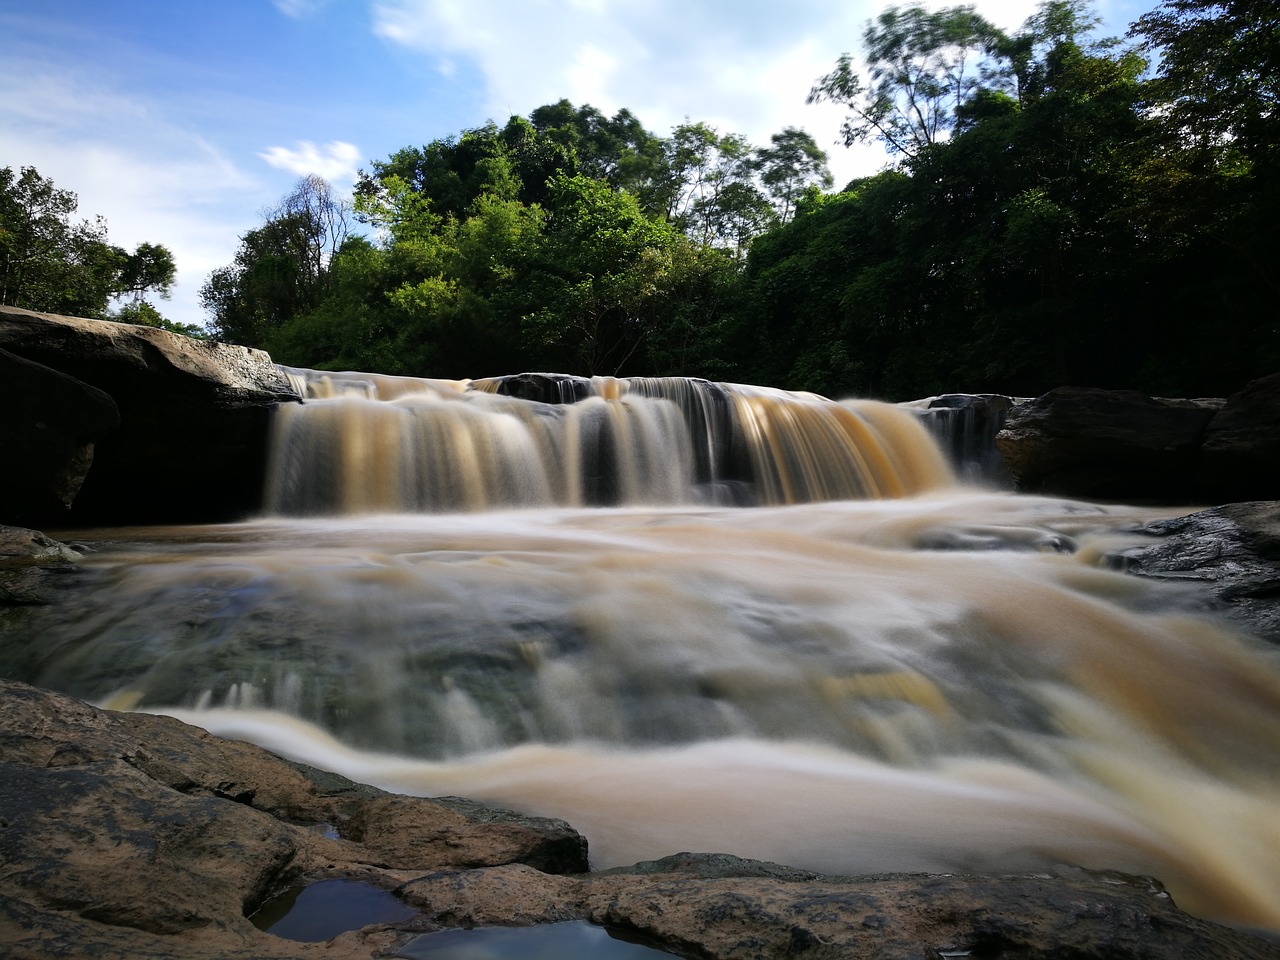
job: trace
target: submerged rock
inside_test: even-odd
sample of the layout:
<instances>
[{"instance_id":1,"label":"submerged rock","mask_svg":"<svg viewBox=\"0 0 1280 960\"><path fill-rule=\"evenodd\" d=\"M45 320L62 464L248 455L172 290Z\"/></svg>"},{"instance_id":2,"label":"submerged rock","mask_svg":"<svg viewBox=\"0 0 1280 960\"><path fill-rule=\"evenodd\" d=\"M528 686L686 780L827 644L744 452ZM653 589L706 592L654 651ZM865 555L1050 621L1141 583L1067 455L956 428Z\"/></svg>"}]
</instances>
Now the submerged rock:
<instances>
[{"instance_id":1,"label":"submerged rock","mask_svg":"<svg viewBox=\"0 0 1280 960\"><path fill-rule=\"evenodd\" d=\"M0 607L53 602L54 585L60 578L77 569L79 554L69 546L52 539L40 532L23 528L0 525Z\"/></svg>"},{"instance_id":2,"label":"submerged rock","mask_svg":"<svg viewBox=\"0 0 1280 960\"><path fill-rule=\"evenodd\" d=\"M1278 960L1280 945L1183 914L1153 881L1065 869L1039 877L903 876L836 878L727 856L686 854L595 874L586 872L585 841L563 822L508 814L465 801L400 797L282 760L250 744L222 740L170 718L104 711L59 694L0 680L0 952L13 960L68 956L106 958L366 958L390 956L422 934L450 927L585 920L608 926L678 955L703 958L874 957L883 960L929 957L1219 958ZM397 893L405 919L370 923L321 943L294 942L260 930L247 917L278 894L335 878Z\"/></svg>"}]
</instances>

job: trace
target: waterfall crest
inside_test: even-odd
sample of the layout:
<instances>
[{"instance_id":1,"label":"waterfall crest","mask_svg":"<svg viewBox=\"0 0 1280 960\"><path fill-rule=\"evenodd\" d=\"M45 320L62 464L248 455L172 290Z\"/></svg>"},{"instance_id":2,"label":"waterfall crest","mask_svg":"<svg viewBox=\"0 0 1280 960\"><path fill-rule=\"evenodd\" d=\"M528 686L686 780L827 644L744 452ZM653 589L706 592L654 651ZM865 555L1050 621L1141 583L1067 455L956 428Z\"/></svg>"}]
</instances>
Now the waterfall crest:
<instances>
[{"instance_id":1,"label":"waterfall crest","mask_svg":"<svg viewBox=\"0 0 1280 960\"><path fill-rule=\"evenodd\" d=\"M475 381L433 380L283 368L305 401L277 411L266 499L268 512L275 515L474 511L501 508L705 503L744 506L906 496L951 484L953 474L934 441L910 413L876 401L835 402L813 395L683 378L576 378L540 374Z\"/></svg>"}]
</instances>

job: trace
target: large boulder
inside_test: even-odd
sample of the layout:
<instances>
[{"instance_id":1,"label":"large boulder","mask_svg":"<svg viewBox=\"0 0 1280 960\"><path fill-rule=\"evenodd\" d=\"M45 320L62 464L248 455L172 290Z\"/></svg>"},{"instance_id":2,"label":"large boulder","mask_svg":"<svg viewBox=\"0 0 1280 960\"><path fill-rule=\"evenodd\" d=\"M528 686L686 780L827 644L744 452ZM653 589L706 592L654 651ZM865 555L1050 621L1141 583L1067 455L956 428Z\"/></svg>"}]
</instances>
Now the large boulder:
<instances>
[{"instance_id":1,"label":"large boulder","mask_svg":"<svg viewBox=\"0 0 1280 960\"><path fill-rule=\"evenodd\" d=\"M115 402L105 393L56 370L0 349L0 447L5 453L4 467L0 469L0 522L18 522L31 518L54 516L69 510L79 492L93 462L95 445L119 426L120 417Z\"/></svg>"},{"instance_id":2,"label":"large boulder","mask_svg":"<svg viewBox=\"0 0 1280 960\"><path fill-rule=\"evenodd\" d=\"M287 379L262 351L196 339L142 326L42 314L0 306L0 347L23 359L59 371L110 396L120 412L119 428L96 442L92 465L68 516L28 517L23 519L60 523L109 523L229 520L254 511L261 502L270 414L275 405L300 399Z\"/></svg>"},{"instance_id":3,"label":"large boulder","mask_svg":"<svg viewBox=\"0 0 1280 960\"><path fill-rule=\"evenodd\" d=\"M709 958L874 957L884 960L942 956L1049 958L1280 960L1280 945L1182 913L1154 881L1064 869L1036 876L899 876L836 878L723 855L681 855L600 873L587 873L585 842L564 822L521 817L465 801L400 797L282 760L250 744L223 740L169 718L100 710L60 694L0 680L0 954L13 960L69 956L114 960L146 958L363 958L430 955L424 936L449 928L590 921L680 955ZM265 933L248 918L267 904L269 913L318 884L335 882L399 899L398 919L354 918L346 932L328 933L328 942L297 942Z\"/></svg>"},{"instance_id":4,"label":"large boulder","mask_svg":"<svg viewBox=\"0 0 1280 960\"><path fill-rule=\"evenodd\" d=\"M1203 486L1214 495L1214 501L1280 499L1280 374L1274 374L1251 382L1241 391L1229 397L1223 407L1208 424L1202 446L1201 470Z\"/></svg>"},{"instance_id":5,"label":"large boulder","mask_svg":"<svg viewBox=\"0 0 1280 960\"><path fill-rule=\"evenodd\" d=\"M1019 490L1091 499L1157 502L1201 502L1205 495L1200 474L1201 446L1209 423L1224 403L1219 400L1171 400L1152 398L1135 391L1072 387L1063 387L1014 406L994 441Z\"/></svg>"}]
</instances>

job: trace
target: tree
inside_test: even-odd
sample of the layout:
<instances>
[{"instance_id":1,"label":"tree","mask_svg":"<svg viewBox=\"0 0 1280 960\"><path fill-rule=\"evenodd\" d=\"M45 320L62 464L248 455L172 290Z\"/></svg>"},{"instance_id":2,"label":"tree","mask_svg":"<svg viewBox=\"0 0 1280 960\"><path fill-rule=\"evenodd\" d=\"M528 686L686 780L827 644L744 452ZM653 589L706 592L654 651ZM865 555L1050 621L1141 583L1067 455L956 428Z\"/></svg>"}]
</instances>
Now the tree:
<instances>
[{"instance_id":1,"label":"tree","mask_svg":"<svg viewBox=\"0 0 1280 960\"><path fill-rule=\"evenodd\" d=\"M107 309L112 301L125 296L138 304L149 291L167 299L177 271L171 251L160 244L140 243L132 254L109 243L104 218L75 222L71 220L79 205L75 192L58 188L33 167L23 167L17 175L11 167L0 169L0 302L35 310L112 320Z\"/></svg>"},{"instance_id":2,"label":"tree","mask_svg":"<svg viewBox=\"0 0 1280 960\"><path fill-rule=\"evenodd\" d=\"M845 146L871 139L882 141L890 153L912 158L929 146L946 138L955 125L957 110L971 98L990 66L986 59L1003 40L1001 32L967 5L931 12L916 4L903 7L890 7L868 24L863 36L869 81L865 81L848 53L838 58L835 70L818 79L807 99L808 103L831 102L845 106L851 113L841 126Z\"/></svg>"},{"instance_id":3,"label":"tree","mask_svg":"<svg viewBox=\"0 0 1280 960\"><path fill-rule=\"evenodd\" d=\"M142 302L147 292L155 292L163 299L168 299L176 276L176 265L171 252L163 246L144 242L138 245L132 254L125 254L117 282L117 296L128 296L135 303Z\"/></svg>"},{"instance_id":4,"label":"tree","mask_svg":"<svg viewBox=\"0 0 1280 960\"><path fill-rule=\"evenodd\" d=\"M233 264L214 270L200 290L201 305L212 315L212 327L217 337L228 342L260 346L272 332L293 317L319 304L326 293L329 262L349 234L347 204L334 196L328 183L316 175L301 178L292 192L282 199L279 205L265 213L265 224L243 235Z\"/></svg>"},{"instance_id":5,"label":"tree","mask_svg":"<svg viewBox=\"0 0 1280 960\"><path fill-rule=\"evenodd\" d=\"M151 303L144 299L136 299L123 305L108 318L113 321L162 329L199 339L208 339L208 331L198 325L178 323L165 318Z\"/></svg>"},{"instance_id":6,"label":"tree","mask_svg":"<svg viewBox=\"0 0 1280 960\"><path fill-rule=\"evenodd\" d=\"M34 167L23 167L17 175L11 167L0 168L0 302L33 310L101 318L116 289L124 252L108 244L106 224L100 216L90 221L72 222L79 202L74 192L56 187L52 180L42 177Z\"/></svg>"},{"instance_id":7,"label":"tree","mask_svg":"<svg viewBox=\"0 0 1280 960\"><path fill-rule=\"evenodd\" d=\"M756 149L753 164L762 182L773 198L779 221L785 223L791 219L801 196L811 187L829 189L834 182L827 165L827 155L807 132L793 127L787 127L780 133L772 135L770 146Z\"/></svg>"},{"instance_id":8,"label":"tree","mask_svg":"<svg viewBox=\"0 0 1280 960\"><path fill-rule=\"evenodd\" d=\"M552 205L545 235L528 270L530 298L534 307L525 317L526 330L543 346L568 351L574 369L589 375L619 373L649 337L658 333L683 238L671 225L645 215L635 196L614 190L607 183L581 176L561 176L552 182Z\"/></svg>"},{"instance_id":9,"label":"tree","mask_svg":"<svg viewBox=\"0 0 1280 960\"><path fill-rule=\"evenodd\" d=\"M753 147L742 137L735 134L722 134L706 123L686 123L676 127L665 144L668 205L665 216L698 243L728 249L736 258L744 255L749 242L775 219L772 206L754 182Z\"/></svg>"},{"instance_id":10,"label":"tree","mask_svg":"<svg viewBox=\"0 0 1280 960\"><path fill-rule=\"evenodd\" d=\"M1280 151L1280 17L1272 0L1165 0L1159 7L1139 18L1130 34L1141 38L1147 51L1159 54L1157 80L1150 86L1163 118L1194 145L1202 149L1238 151L1257 162L1267 158L1273 166Z\"/></svg>"},{"instance_id":11,"label":"tree","mask_svg":"<svg viewBox=\"0 0 1280 960\"><path fill-rule=\"evenodd\" d=\"M575 107L569 100L563 100L537 108L528 116L533 127L570 151L576 163L572 170L635 195L647 213L654 214L666 208L662 189L664 161L662 140L648 131L628 109L619 110L611 119L589 104Z\"/></svg>"},{"instance_id":12,"label":"tree","mask_svg":"<svg viewBox=\"0 0 1280 960\"><path fill-rule=\"evenodd\" d=\"M496 183L506 184L502 194L527 204L546 202L547 182L558 173L576 170L575 152L559 137L520 117L512 117L502 129L493 123L463 132L460 136L438 139L420 148L402 148L387 161L374 161L371 173L361 172L355 191L358 200L376 197L389 177L396 177L415 193L430 199L436 215L461 219L466 217L471 206L480 195L493 192Z\"/></svg>"}]
</instances>

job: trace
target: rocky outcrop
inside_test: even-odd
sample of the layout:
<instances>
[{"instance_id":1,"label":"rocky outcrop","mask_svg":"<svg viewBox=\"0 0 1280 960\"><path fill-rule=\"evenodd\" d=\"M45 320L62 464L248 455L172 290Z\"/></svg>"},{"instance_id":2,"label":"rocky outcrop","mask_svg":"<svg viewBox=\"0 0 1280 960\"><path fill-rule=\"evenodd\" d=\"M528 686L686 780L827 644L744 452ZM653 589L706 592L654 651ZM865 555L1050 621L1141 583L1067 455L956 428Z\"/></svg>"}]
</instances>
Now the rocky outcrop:
<instances>
[{"instance_id":1,"label":"rocky outcrop","mask_svg":"<svg viewBox=\"0 0 1280 960\"><path fill-rule=\"evenodd\" d=\"M249 744L221 740L170 718L102 711L59 694L0 680L0 953L13 960L68 956L95 958L368 958L396 955L421 936L446 928L584 920L605 925L684 957L874 957L883 960L944 956L1107 958L1111 960L1203 957L1278 960L1280 945L1182 914L1154 881L1070 870L1028 877L900 876L839 879L721 855L684 855L595 874L586 872L585 843L561 821L519 817L463 801L399 797L285 761ZM258 929L248 917L277 893L336 877L393 892L407 908L401 920L371 923L316 944L284 940Z\"/></svg>"},{"instance_id":2,"label":"rocky outcrop","mask_svg":"<svg viewBox=\"0 0 1280 960\"><path fill-rule=\"evenodd\" d=\"M540 373L521 373L482 379L475 382L476 388L490 391L497 394L550 404L562 404L578 402L592 395L592 388L590 379L571 375Z\"/></svg>"},{"instance_id":3,"label":"rocky outcrop","mask_svg":"<svg viewBox=\"0 0 1280 960\"><path fill-rule=\"evenodd\" d=\"M5 453L5 466L0 472L0 497L4 519L16 521L60 514L70 509L93 462L95 445L119 426L119 412L113 400L103 392L48 367L0 349L0 447Z\"/></svg>"},{"instance_id":4,"label":"rocky outcrop","mask_svg":"<svg viewBox=\"0 0 1280 960\"><path fill-rule=\"evenodd\" d=\"M19 358L56 371L114 402L119 412L119 428L95 436L92 464L67 516L51 509L42 517L0 498L0 521L75 524L226 520L256 510L261 498L270 410L279 403L299 400L287 379L262 351L196 339L147 327L42 314L0 306L0 347ZM38 410L53 402L44 393L27 401ZM17 469L24 482L34 475L20 462Z\"/></svg>"},{"instance_id":5,"label":"rocky outcrop","mask_svg":"<svg viewBox=\"0 0 1280 960\"><path fill-rule=\"evenodd\" d=\"M1015 406L994 441L1019 490L1091 499L1195 502L1200 499L1199 452L1204 432L1222 402L1155 399L1134 391L1114 391L1091 388L1063 387Z\"/></svg>"},{"instance_id":6,"label":"rocky outcrop","mask_svg":"<svg viewBox=\"0 0 1280 960\"><path fill-rule=\"evenodd\" d=\"M1018 489L1088 499L1175 503L1217 503L1280 498L1280 373L1256 380L1225 400L1156 399L1137 392L1071 387L1058 388L1040 397L1016 403L994 442Z\"/></svg>"},{"instance_id":7,"label":"rocky outcrop","mask_svg":"<svg viewBox=\"0 0 1280 960\"><path fill-rule=\"evenodd\" d=\"M1137 531L1151 537L1150 543L1127 548L1107 558L1112 565L1139 576L1199 584L1199 597L1205 606L1223 611L1248 633L1280 644L1280 538L1280 501L1229 504L1188 515L1150 523Z\"/></svg>"},{"instance_id":8,"label":"rocky outcrop","mask_svg":"<svg viewBox=\"0 0 1280 960\"><path fill-rule=\"evenodd\" d=\"M1202 446L1201 476L1203 485L1211 494L1214 502L1280 498L1280 373L1252 381L1241 391L1229 397L1221 410L1212 419L1206 429Z\"/></svg>"}]
</instances>

